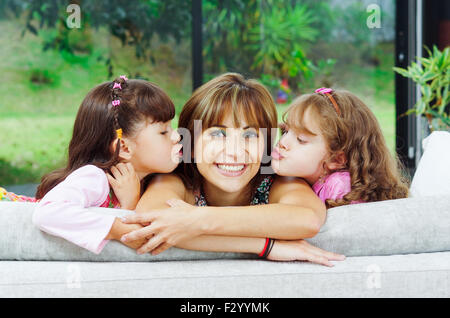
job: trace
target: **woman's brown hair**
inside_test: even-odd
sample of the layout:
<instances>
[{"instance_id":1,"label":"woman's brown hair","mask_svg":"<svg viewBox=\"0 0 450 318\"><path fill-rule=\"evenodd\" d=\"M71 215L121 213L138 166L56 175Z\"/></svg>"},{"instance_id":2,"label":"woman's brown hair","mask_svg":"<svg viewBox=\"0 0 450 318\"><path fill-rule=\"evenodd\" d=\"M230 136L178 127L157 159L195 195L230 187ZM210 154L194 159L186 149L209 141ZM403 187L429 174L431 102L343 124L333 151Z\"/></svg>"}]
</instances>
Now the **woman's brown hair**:
<instances>
[{"instance_id":1,"label":"woman's brown hair","mask_svg":"<svg viewBox=\"0 0 450 318\"><path fill-rule=\"evenodd\" d=\"M334 156L343 151L347 160L346 165L341 170L348 170L351 177L351 191L339 200L327 200L327 205L333 207L347 204L360 200L367 202L404 198L408 196L408 186L399 160L391 155L385 141L378 122L372 111L360 99L350 92L339 90L331 93L338 106L341 114L338 115L329 97L320 93L306 94L296 98L283 116L284 121L295 130L311 134L303 120L305 112L309 110L312 117L319 126L328 146L329 157L328 161L333 160ZM335 171L327 171L328 174Z\"/></svg>"},{"instance_id":2,"label":"woman's brown hair","mask_svg":"<svg viewBox=\"0 0 450 318\"><path fill-rule=\"evenodd\" d=\"M44 195L67 177L70 173L83 166L90 164L106 171L119 162L120 140L116 143L115 152L111 151L111 145L117 137L116 130L121 128L124 136L131 138L137 133L143 124L155 122L165 122L172 119L175 114L175 109L172 101L162 89L152 83L142 80L125 80L122 76L113 81L100 84L91 90L83 100L77 114L74 125L72 137L68 149L68 159L66 167L54 171L42 177L41 182L37 189L36 198L41 199ZM112 106L113 99L120 99L120 106ZM120 83L121 89L113 88L115 83Z\"/></svg>"},{"instance_id":3,"label":"woman's brown hair","mask_svg":"<svg viewBox=\"0 0 450 318\"><path fill-rule=\"evenodd\" d=\"M272 96L264 86L257 81L252 79L245 79L242 75L235 73L226 73L211 80L195 90L191 97L185 104L179 116L178 128L184 128L188 130L191 138L190 141L183 140L183 146L185 150L189 145L192 154L194 151L194 120L201 120L203 130L221 122L227 113L232 114L235 125L239 126L240 118L244 118L248 125L258 128L267 128L267 137L265 143L264 154L270 154L272 145L272 128L277 128L277 114L274 102ZM189 157L182 162L175 171L183 181L186 187L192 189L199 189L203 180L196 166ZM264 176L258 173L250 182L253 190L257 184L258 185ZM261 164L270 166L270 162Z\"/></svg>"}]
</instances>

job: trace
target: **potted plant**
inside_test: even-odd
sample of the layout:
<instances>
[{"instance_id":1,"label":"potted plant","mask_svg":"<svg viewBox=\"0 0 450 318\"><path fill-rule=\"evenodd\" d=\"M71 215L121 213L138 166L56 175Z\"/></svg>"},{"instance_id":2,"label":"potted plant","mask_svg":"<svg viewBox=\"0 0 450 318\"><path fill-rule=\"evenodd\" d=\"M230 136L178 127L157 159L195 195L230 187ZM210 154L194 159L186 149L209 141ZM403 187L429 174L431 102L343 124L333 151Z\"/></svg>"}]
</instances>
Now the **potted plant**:
<instances>
[{"instance_id":1,"label":"potted plant","mask_svg":"<svg viewBox=\"0 0 450 318\"><path fill-rule=\"evenodd\" d=\"M413 108L407 111L404 115L408 115L413 113L427 117L430 131L439 130L450 130L450 119L449 112L450 94L449 90L450 82L450 46L441 51L434 45L432 53L426 46L425 48L428 53L428 58L419 58L417 62L414 62L406 69L394 67L394 71L405 77L410 78L420 85L421 97L416 103Z\"/></svg>"}]
</instances>

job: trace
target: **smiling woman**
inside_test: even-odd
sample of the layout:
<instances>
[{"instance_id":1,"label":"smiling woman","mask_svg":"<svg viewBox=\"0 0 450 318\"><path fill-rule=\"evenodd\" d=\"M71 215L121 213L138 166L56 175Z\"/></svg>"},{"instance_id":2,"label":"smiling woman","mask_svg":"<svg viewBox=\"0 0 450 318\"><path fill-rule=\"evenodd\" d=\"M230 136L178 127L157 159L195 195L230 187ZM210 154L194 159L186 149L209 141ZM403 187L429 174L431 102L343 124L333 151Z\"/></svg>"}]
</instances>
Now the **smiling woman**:
<instances>
[{"instance_id":1,"label":"smiling woman","mask_svg":"<svg viewBox=\"0 0 450 318\"><path fill-rule=\"evenodd\" d=\"M263 174L263 156L272 146L272 128L277 128L277 116L275 106L270 93L257 81L244 79L240 74L227 73L208 82L195 91L184 107L179 118L179 127L191 133L183 137L185 162L179 166L174 174L160 175L152 179L136 208L137 214L126 219L125 223L139 223L147 226L121 237L125 243L151 238L138 249L138 253L151 252L157 254L172 246L196 250L254 253L272 260L306 260L332 267L330 260L342 260L343 256L321 250L308 244L304 239L316 235L325 220L325 206L302 179L276 177L270 174Z\"/></svg>"},{"instance_id":2,"label":"smiling woman","mask_svg":"<svg viewBox=\"0 0 450 318\"><path fill-rule=\"evenodd\" d=\"M184 157L184 164L179 166L177 173L187 187L196 191L204 190L210 193L221 193L223 199L223 192L237 195L243 202L232 202L216 204L211 195L207 195L211 205L247 205L250 201L250 197L265 176L259 173L263 159L264 154L270 153L273 130L277 129L277 113L271 96L264 86L253 80L246 80L238 74L225 74L210 81L197 90L184 106L179 117L179 126L188 130L191 137L191 157L187 152ZM266 159L265 166L269 165L270 161ZM241 171L236 171L236 167L242 167Z\"/></svg>"}]
</instances>

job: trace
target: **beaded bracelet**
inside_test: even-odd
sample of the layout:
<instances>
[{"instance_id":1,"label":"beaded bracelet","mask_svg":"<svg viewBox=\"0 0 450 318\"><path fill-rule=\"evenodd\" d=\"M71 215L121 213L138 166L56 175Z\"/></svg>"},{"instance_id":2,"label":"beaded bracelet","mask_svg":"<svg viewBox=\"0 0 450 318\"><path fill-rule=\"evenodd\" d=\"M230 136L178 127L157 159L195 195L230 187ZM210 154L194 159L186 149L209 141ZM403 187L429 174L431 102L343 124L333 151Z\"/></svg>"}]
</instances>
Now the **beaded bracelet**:
<instances>
[{"instance_id":1,"label":"beaded bracelet","mask_svg":"<svg viewBox=\"0 0 450 318\"><path fill-rule=\"evenodd\" d=\"M263 249L259 255L257 255L261 258L267 258L267 257L270 253L274 244L275 240L270 238L266 238L265 244Z\"/></svg>"}]
</instances>

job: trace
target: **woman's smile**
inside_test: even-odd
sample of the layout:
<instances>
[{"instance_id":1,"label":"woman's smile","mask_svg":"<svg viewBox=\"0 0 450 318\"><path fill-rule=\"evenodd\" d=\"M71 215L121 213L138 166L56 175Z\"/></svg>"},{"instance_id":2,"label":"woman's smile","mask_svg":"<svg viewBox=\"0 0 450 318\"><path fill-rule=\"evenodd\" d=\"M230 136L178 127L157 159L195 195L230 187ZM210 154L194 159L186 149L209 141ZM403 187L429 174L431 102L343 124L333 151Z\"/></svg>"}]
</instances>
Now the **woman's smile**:
<instances>
[{"instance_id":1,"label":"woman's smile","mask_svg":"<svg viewBox=\"0 0 450 318\"><path fill-rule=\"evenodd\" d=\"M248 165L247 164L239 163L215 163L215 165L218 169L219 173L227 177L234 177L241 176L246 170Z\"/></svg>"}]
</instances>

